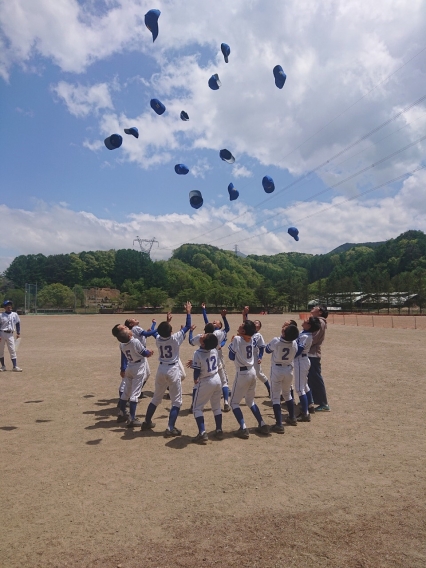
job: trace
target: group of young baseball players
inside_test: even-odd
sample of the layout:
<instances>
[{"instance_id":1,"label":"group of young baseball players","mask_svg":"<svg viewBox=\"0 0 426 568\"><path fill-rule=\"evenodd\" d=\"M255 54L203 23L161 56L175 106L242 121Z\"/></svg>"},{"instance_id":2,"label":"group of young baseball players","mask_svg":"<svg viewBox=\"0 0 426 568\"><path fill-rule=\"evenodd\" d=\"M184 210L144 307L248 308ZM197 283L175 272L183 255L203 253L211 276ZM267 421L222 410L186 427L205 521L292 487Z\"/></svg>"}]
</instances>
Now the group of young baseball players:
<instances>
[{"instance_id":1,"label":"group of young baseball players","mask_svg":"<svg viewBox=\"0 0 426 568\"><path fill-rule=\"evenodd\" d=\"M312 344L313 336L321 327L319 318L312 316L304 320L300 333L295 320L286 321L282 326L281 334L266 344L260 332L262 322L249 320L249 307L244 307L242 323L229 345L229 359L235 364L235 377L232 388L229 388L223 353L230 328L226 316L226 309L221 312L222 320L208 321L205 304L201 304L205 324L204 333L193 336L194 327L191 321L191 303L187 302L184 307L186 312L186 323L174 334L171 324L171 314L157 326L154 319L150 330L142 330L137 319L129 319L123 324L113 326L112 333L120 343L121 361L120 372L122 379L119 391L118 420L130 428L140 427L143 432L156 427L152 419L167 390L171 406L167 428L164 434L166 438L180 436L182 431L175 426L182 404L182 380L185 376L185 370L180 360L179 349L189 331L189 343L197 348L187 367L193 369L194 384L191 408L199 431L192 441L204 445L208 440L203 411L206 404L210 403L215 422L214 436L218 439L223 439L221 398L223 398L223 412L232 411L239 426L234 435L243 439L249 438L249 431L246 425L240 404L243 398L258 422L256 432L262 435L269 435L271 431L282 435L284 431L281 403L285 402L288 414L284 421L287 425L297 426L298 422L311 422L311 413L315 411L313 396L308 385L308 375L310 364L308 354ZM159 364L155 379L154 393L143 422L136 417L138 399L144 396L142 390L150 375L148 360L154 353L146 347L146 337L154 336L158 350ZM267 425L255 401L256 378L264 383L272 402L275 419L275 425ZM269 381L260 365L265 352L271 355L271 368ZM296 391L300 402L297 408L293 396Z\"/></svg>"}]
</instances>

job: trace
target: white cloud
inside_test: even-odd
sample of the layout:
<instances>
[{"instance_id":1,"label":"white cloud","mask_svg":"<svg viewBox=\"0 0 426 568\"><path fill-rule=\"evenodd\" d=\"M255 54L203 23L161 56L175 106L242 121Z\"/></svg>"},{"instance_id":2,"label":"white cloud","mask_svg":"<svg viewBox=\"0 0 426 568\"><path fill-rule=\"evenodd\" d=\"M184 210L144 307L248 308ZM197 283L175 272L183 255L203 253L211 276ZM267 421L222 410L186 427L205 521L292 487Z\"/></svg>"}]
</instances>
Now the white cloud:
<instances>
[{"instance_id":1,"label":"white cloud","mask_svg":"<svg viewBox=\"0 0 426 568\"><path fill-rule=\"evenodd\" d=\"M252 177L253 173L244 166L239 166L233 165L232 175L237 178L243 177L244 178Z\"/></svg>"},{"instance_id":2,"label":"white cloud","mask_svg":"<svg viewBox=\"0 0 426 568\"><path fill-rule=\"evenodd\" d=\"M51 87L53 92L64 101L70 113L77 117L84 117L93 112L97 113L100 109L114 109L109 90L108 85L104 83L96 84L91 86L73 85L64 81L62 81Z\"/></svg>"},{"instance_id":3,"label":"white cloud","mask_svg":"<svg viewBox=\"0 0 426 568\"><path fill-rule=\"evenodd\" d=\"M191 174L195 177L205 178L205 174L209 171L213 169L212 168L206 159L199 159L195 165L191 166L190 171Z\"/></svg>"}]
</instances>

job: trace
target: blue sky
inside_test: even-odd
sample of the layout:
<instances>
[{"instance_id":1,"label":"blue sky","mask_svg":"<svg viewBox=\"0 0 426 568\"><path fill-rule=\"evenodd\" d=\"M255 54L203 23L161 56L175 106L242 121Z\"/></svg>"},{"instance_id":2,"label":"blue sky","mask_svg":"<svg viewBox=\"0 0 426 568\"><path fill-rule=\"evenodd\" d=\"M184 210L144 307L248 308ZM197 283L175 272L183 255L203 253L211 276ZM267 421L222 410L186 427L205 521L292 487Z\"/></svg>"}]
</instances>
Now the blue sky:
<instances>
[{"instance_id":1,"label":"blue sky","mask_svg":"<svg viewBox=\"0 0 426 568\"><path fill-rule=\"evenodd\" d=\"M425 170L406 175L424 165L426 125L426 77L426 13L424 1L378 0L374 5L352 0L315 1L237 0L231 3L220 0L201 6L197 0L149 3L141 0L35 0L10 0L0 4L1 198L2 242L0 246L0 270L4 270L16 255L132 247L136 235L148 239L156 237L160 245L153 250L153 258L166 258L182 242L205 242L233 250L235 243L243 253L268 254L289 251L322 253L343 243L384 240L409 229L426 230ZM150 8L160 9L159 36L154 44L143 17ZM124 136L121 149L107 151L102 140L116 131ZM277 63L283 66L288 78L282 91L275 87L272 70ZM202 192L205 204L198 211L189 207L188 193L195 188ZM167 106L166 114L157 117L148 104L155 96ZM273 176L277 190L265 195L261 183L263 175ZM219 159L219 149L228 147L237 159L233 166ZM215 92L206 85L211 74L218 73L223 86ZM240 192L239 200L230 202L226 188L231 181ZM382 124L379 130L336 158L331 158ZM293 224L300 229L300 242L295 242L285 231ZM137 126L141 135L138 140L124 134L124 127ZM185 163L190 169L188 176L177 176L174 164ZM228 65L220 52L221 41L232 47ZM179 120L181 109L189 112L189 122Z\"/></svg>"}]
</instances>

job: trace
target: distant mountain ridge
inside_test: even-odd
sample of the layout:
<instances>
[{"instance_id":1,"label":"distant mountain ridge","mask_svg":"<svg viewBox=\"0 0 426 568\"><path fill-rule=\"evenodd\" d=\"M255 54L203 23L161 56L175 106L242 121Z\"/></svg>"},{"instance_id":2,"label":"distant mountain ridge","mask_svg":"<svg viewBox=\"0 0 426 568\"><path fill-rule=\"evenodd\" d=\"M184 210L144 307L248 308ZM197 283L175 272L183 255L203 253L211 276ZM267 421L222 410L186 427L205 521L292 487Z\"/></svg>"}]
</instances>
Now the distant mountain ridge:
<instances>
[{"instance_id":1,"label":"distant mountain ridge","mask_svg":"<svg viewBox=\"0 0 426 568\"><path fill-rule=\"evenodd\" d=\"M353 248L357 247L361 247L376 248L386 243L386 241L381 241L380 242L376 242L354 243L346 243L339 246L328 253L326 254L339 254L347 251Z\"/></svg>"}]
</instances>

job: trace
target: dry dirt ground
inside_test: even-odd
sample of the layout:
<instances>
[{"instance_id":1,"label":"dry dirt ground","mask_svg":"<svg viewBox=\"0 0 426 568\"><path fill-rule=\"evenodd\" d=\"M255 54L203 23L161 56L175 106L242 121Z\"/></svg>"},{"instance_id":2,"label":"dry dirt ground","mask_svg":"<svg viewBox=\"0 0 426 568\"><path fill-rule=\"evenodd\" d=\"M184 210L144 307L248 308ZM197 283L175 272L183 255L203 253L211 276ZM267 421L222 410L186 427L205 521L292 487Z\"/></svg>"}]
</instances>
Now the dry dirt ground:
<instances>
[{"instance_id":1,"label":"dry dirt ground","mask_svg":"<svg viewBox=\"0 0 426 568\"><path fill-rule=\"evenodd\" d=\"M313 416L312 422L286 428L285 436L259 437L254 431L255 419L244 405L243 412L252 432L249 441L233 437L237 424L232 413L224 414L225 439L200 446L190 443L197 430L193 416L189 412L192 377L184 382L184 405L177 422L184 435L174 439L163 438L170 403L165 399L155 415L156 428L153 432L130 431L116 423L119 370L118 342L111 335L112 325L121 321L117 316L100 315L92 316L22 316L22 338L18 361L25 371L20 374L9 371L0 374L2 401L0 415L1 481L0 565L6 567L186 567L329 567L414 568L426 566L425 471L425 431L424 427L426 331L329 326L323 356L323 368L332 412ZM264 337L268 340L279 333L284 316L262 316ZM258 382L256 401L270 425L273 421L273 412L264 386ZM157 363L151 358L152 375L145 390L151 395ZM182 360L189 358L194 351L186 341L182 349ZM138 415L143 417L150 399L145 397L138 406ZM213 431L214 419L210 411L206 412L207 431ZM176 314L172 322L177 330L185 318ZM230 316L231 330L235 331L240 317ZM140 316L143 327L149 327L149 316ZM202 317L196 314L194 321L202 329ZM226 366L232 377L233 363ZM267 355L263 369L269 371Z\"/></svg>"}]
</instances>

